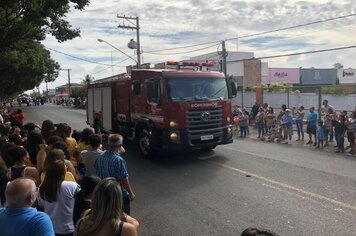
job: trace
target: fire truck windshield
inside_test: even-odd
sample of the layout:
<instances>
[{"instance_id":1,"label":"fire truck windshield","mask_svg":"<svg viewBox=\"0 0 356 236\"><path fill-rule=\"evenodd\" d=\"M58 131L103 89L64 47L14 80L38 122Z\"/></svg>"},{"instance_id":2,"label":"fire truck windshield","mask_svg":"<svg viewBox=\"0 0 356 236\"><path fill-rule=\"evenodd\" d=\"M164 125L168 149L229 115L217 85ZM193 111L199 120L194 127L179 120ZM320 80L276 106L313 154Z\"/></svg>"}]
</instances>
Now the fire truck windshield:
<instances>
[{"instance_id":1,"label":"fire truck windshield","mask_svg":"<svg viewBox=\"0 0 356 236\"><path fill-rule=\"evenodd\" d=\"M227 87L226 82L223 78L205 77L173 77L167 79L167 87L168 95L172 101L181 101L214 100L222 100L228 98L228 91Z\"/></svg>"}]
</instances>

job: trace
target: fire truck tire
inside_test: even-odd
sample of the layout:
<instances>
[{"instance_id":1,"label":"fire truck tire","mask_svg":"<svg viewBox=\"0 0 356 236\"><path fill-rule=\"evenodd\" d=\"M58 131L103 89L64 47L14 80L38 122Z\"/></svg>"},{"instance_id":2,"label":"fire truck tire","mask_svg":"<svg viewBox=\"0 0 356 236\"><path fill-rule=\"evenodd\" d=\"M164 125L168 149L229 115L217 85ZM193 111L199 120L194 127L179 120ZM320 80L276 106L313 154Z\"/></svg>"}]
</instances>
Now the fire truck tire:
<instances>
[{"instance_id":1,"label":"fire truck tire","mask_svg":"<svg viewBox=\"0 0 356 236\"><path fill-rule=\"evenodd\" d=\"M208 152L213 150L214 148L215 150L216 145L210 145L212 146L208 146L201 148L201 150L206 151Z\"/></svg>"},{"instance_id":2,"label":"fire truck tire","mask_svg":"<svg viewBox=\"0 0 356 236\"><path fill-rule=\"evenodd\" d=\"M138 141L139 148L141 153L144 157L151 158L153 155L152 145L152 141L149 135L147 130L146 129L142 129L144 130L141 130Z\"/></svg>"}]
</instances>

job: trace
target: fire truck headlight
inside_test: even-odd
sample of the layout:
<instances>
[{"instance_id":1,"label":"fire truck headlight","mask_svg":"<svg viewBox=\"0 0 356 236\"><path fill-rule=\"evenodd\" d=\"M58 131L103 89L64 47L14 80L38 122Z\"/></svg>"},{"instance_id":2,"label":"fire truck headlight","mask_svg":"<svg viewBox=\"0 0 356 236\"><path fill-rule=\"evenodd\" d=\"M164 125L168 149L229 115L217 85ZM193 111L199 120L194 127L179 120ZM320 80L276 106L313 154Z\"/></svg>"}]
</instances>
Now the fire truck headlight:
<instances>
[{"instance_id":1,"label":"fire truck headlight","mask_svg":"<svg viewBox=\"0 0 356 236\"><path fill-rule=\"evenodd\" d=\"M177 143L179 143L180 139L179 134L175 132L174 132L170 134L170 139L171 137L172 142Z\"/></svg>"},{"instance_id":2,"label":"fire truck headlight","mask_svg":"<svg viewBox=\"0 0 356 236\"><path fill-rule=\"evenodd\" d=\"M178 122L174 121L170 121L169 126L173 128L174 127L178 127Z\"/></svg>"}]
</instances>

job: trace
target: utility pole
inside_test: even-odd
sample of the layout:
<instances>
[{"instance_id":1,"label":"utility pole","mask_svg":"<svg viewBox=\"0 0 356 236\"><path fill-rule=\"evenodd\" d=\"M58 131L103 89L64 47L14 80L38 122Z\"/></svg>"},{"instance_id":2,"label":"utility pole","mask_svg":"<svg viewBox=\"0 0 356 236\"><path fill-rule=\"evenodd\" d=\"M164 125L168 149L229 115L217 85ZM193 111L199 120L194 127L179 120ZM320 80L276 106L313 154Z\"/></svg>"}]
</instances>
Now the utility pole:
<instances>
[{"instance_id":1,"label":"utility pole","mask_svg":"<svg viewBox=\"0 0 356 236\"><path fill-rule=\"evenodd\" d=\"M66 70L68 74L68 90L69 98L71 93L71 88L70 75L70 71L73 69L59 69L62 70Z\"/></svg>"},{"instance_id":2,"label":"utility pole","mask_svg":"<svg viewBox=\"0 0 356 236\"><path fill-rule=\"evenodd\" d=\"M227 75L227 56L225 44L225 41L222 41L222 67L223 73L225 74L225 78Z\"/></svg>"},{"instance_id":3,"label":"utility pole","mask_svg":"<svg viewBox=\"0 0 356 236\"><path fill-rule=\"evenodd\" d=\"M123 15L124 16L118 15L117 14L117 18L120 18L126 20L134 26L123 25L119 25L118 28L127 29L136 30L137 44L137 68L139 68L141 64L141 55L140 40L140 36L139 29L140 31L139 22L139 17L130 17ZM134 23L130 20L136 20L136 23Z\"/></svg>"}]
</instances>

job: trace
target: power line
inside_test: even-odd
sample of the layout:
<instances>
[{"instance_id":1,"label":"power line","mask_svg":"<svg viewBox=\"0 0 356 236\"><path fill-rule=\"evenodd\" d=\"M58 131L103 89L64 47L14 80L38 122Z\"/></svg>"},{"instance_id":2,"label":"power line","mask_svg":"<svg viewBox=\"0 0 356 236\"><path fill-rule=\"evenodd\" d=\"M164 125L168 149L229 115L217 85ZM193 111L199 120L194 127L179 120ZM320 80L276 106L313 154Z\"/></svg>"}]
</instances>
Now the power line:
<instances>
[{"instance_id":1,"label":"power line","mask_svg":"<svg viewBox=\"0 0 356 236\"><path fill-rule=\"evenodd\" d=\"M244 38L257 36L261 35L266 34L277 32L291 29L298 28L315 24L318 24L330 21L347 18L349 17L356 16L356 12L352 14L341 16L326 19L317 21L300 24L288 27L286 27L278 29L266 31L258 33L246 35L243 36L224 39L224 41L229 41ZM217 40L209 42L196 44L184 46L171 48L147 51L144 53L150 53L164 51L174 50L187 48L192 47L200 46L208 44L217 43L223 41L221 40Z\"/></svg>"},{"instance_id":2,"label":"power line","mask_svg":"<svg viewBox=\"0 0 356 236\"><path fill-rule=\"evenodd\" d=\"M110 66L112 65L107 64L94 61L86 59L79 57L66 53L59 51L55 49L50 48L45 46L46 49L56 52L60 54L62 54L76 59L79 60L94 64L102 65L106 66ZM117 67L124 67L126 66L122 66L114 65Z\"/></svg>"},{"instance_id":3,"label":"power line","mask_svg":"<svg viewBox=\"0 0 356 236\"><path fill-rule=\"evenodd\" d=\"M216 42L215 44L207 46L207 47L197 49L189 51L182 52L172 53L160 53L148 52L144 52L148 54L159 55L172 55L185 54L198 51L204 50L209 48L214 47L220 44L220 43L217 44Z\"/></svg>"},{"instance_id":4,"label":"power line","mask_svg":"<svg viewBox=\"0 0 356 236\"><path fill-rule=\"evenodd\" d=\"M90 74L92 75L97 74L106 70L110 69L112 66L110 66L104 69L99 70L93 73ZM117 65L129 59L130 58L127 58L114 64L115 65Z\"/></svg>"},{"instance_id":5,"label":"power line","mask_svg":"<svg viewBox=\"0 0 356 236\"><path fill-rule=\"evenodd\" d=\"M342 50L356 48L356 45L351 45L353 46L347 46L335 48L325 49L309 51L301 52L286 54L275 55L271 56L267 56L255 58L238 60L228 61L229 62L240 62L246 60L258 60L274 58L286 57L302 55L309 54L320 53L325 52Z\"/></svg>"},{"instance_id":6,"label":"power line","mask_svg":"<svg viewBox=\"0 0 356 236\"><path fill-rule=\"evenodd\" d=\"M258 33L242 36L237 38L237 37L226 39L226 41L234 40L242 38L252 37L257 36L264 34L267 34L277 32L291 29L298 28L311 25L316 24L322 23L335 20L341 19L353 16L356 16L356 12L355 14L351 14L337 17L325 19L307 23L295 25L294 26L286 27L274 30L266 31Z\"/></svg>"}]
</instances>

